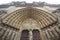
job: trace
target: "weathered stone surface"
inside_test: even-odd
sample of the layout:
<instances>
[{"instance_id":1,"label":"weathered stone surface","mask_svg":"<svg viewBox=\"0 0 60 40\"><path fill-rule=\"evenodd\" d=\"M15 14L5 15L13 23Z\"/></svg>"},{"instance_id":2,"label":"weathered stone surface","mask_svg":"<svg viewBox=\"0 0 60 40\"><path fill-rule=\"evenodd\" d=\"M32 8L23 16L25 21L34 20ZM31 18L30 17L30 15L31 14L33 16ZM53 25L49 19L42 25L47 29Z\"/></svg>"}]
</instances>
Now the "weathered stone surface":
<instances>
[{"instance_id":1,"label":"weathered stone surface","mask_svg":"<svg viewBox=\"0 0 60 40\"><path fill-rule=\"evenodd\" d=\"M0 18L0 40L20 40L22 36L21 34L22 34L22 32L23 30L28 30L29 31L29 38L30 40L33 40L34 37L36 37L36 40L59 40L60 39L60 25L59 25L59 18L56 16L56 14L55 15L53 13L48 12L41 9L33 8L33 7L26 7L26 8L18 9L18 10L12 12L12 13L8 13ZM38 30L38 33L39 33L39 38L37 39L37 37L36 37L37 33L36 33L37 31L35 31L35 33L33 33L33 30ZM26 37L26 36L23 36L23 37ZM35 34L36 33L36 35ZM24 35L24 34L23 34ZM34 35L33 35L34 34ZM35 39L34 40L35 40Z\"/></svg>"}]
</instances>

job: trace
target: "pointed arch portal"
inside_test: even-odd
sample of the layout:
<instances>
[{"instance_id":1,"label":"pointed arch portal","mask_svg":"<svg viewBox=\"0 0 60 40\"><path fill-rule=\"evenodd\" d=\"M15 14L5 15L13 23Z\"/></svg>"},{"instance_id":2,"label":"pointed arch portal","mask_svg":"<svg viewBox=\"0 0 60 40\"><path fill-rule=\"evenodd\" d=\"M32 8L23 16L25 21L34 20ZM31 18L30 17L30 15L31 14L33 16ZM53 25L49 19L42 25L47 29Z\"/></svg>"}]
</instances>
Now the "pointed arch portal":
<instances>
[{"instance_id":1,"label":"pointed arch portal","mask_svg":"<svg viewBox=\"0 0 60 40\"><path fill-rule=\"evenodd\" d=\"M33 8L33 7L26 7L26 8L19 9L11 13L8 13L2 17L2 23L11 27L18 29L20 30L21 24L23 24L23 23L26 19L32 19L35 20L39 24L39 29L44 29L44 28L47 28L51 26L52 27L51 25L53 25L53 24L57 24L57 22L58 21L55 15L49 12L45 11L41 9ZM22 31L22 34L21 34L22 36L21 36L21 40L29 40L29 31L28 30L24 30ZM40 36L39 36L40 34L38 30L34 30L32 32L33 33L33 40L40 40ZM22 28L24 28L23 25ZM33 23L34 21L32 21ZM29 25L31 25L30 23ZM31 26L29 26L30 28ZM36 37L36 36L38 36ZM26 25L27 25L27 24ZM27 35L27 36L26 36ZM26 38L27 37L27 38Z\"/></svg>"},{"instance_id":2,"label":"pointed arch portal","mask_svg":"<svg viewBox=\"0 0 60 40\"><path fill-rule=\"evenodd\" d=\"M3 23L11 26L15 28L20 29L20 26L23 21L30 18L35 20L39 23L40 27L40 28L44 28L50 25L52 25L52 24L57 22L57 20L56 16L51 13L45 11L41 9L33 8L32 8L26 7L28 8L19 9L11 13L9 13L2 17L3 20L2 21Z\"/></svg>"}]
</instances>

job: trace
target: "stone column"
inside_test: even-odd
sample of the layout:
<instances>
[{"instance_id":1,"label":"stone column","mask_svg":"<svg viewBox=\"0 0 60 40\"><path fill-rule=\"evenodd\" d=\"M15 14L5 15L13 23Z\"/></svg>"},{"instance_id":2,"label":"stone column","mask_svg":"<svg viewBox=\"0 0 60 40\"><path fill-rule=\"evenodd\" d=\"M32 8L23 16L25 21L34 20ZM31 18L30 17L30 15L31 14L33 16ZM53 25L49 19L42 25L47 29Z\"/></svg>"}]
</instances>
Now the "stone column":
<instances>
[{"instance_id":1,"label":"stone column","mask_svg":"<svg viewBox=\"0 0 60 40\"><path fill-rule=\"evenodd\" d=\"M29 40L32 40L32 30L33 29L29 30Z\"/></svg>"},{"instance_id":2,"label":"stone column","mask_svg":"<svg viewBox=\"0 0 60 40\"><path fill-rule=\"evenodd\" d=\"M46 35L43 31L40 30L40 34L41 40L47 40Z\"/></svg>"},{"instance_id":3,"label":"stone column","mask_svg":"<svg viewBox=\"0 0 60 40\"><path fill-rule=\"evenodd\" d=\"M18 31L16 34L16 36L14 40L20 40L21 32Z\"/></svg>"}]
</instances>

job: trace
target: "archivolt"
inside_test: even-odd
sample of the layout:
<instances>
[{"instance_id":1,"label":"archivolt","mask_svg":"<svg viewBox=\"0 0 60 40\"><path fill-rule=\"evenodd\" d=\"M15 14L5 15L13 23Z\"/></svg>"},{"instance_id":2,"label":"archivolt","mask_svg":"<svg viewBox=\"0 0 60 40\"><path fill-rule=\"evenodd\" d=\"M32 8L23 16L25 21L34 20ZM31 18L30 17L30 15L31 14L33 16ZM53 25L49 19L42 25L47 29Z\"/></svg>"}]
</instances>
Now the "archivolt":
<instances>
[{"instance_id":1,"label":"archivolt","mask_svg":"<svg viewBox=\"0 0 60 40\"><path fill-rule=\"evenodd\" d=\"M20 24L25 20L29 18L31 18L35 20L39 23L41 28L43 28L53 24L57 22L57 20L56 16L51 13L45 11L40 9L34 8L22 8L24 9L20 9L15 11L11 13L9 13L2 17L3 19L2 23L3 21L3 23L11 26L19 29L20 28Z\"/></svg>"}]
</instances>

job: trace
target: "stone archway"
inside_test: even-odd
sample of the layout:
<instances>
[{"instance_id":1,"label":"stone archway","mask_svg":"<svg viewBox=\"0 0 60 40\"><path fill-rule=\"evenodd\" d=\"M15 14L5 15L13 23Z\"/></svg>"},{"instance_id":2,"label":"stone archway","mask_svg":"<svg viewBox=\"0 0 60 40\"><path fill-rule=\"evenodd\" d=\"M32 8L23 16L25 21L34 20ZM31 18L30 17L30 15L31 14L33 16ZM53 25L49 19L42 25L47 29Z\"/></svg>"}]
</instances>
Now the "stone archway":
<instances>
[{"instance_id":1,"label":"stone archway","mask_svg":"<svg viewBox=\"0 0 60 40\"><path fill-rule=\"evenodd\" d=\"M27 8L20 9L15 11L11 13L8 13L2 17L2 22L4 25L8 25L8 27L11 27L16 29L22 30L28 27L29 30L31 28L33 27L34 30L37 27L41 30L40 34L41 34L41 38L42 40L47 40L50 39L52 37L55 38L52 36L54 34L51 31L53 31L54 33L58 33L56 31L60 32L58 30L60 29L56 29L56 31L55 31L55 27L57 27L58 28L58 26L57 26L57 22L58 21L55 15L53 15L52 13L49 12L47 12L41 9L34 8L32 7L31 9L30 7L26 7ZM28 22L26 23L24 22L26 19L29 19L28 21L34 22L33 24L33 26L29 26L29 25L32 25L32 24L30 24L30 22L29 22L29 24L27 25ZM26 26L23 27L23 26L20 25L23 24L23 22L27 25L27 27ZM34 26L35 25L35 22L34 21L38 22L36 24L39 24L39 26ZM16 39L18 39L18 35L20 35L18 34L19 32L18 31L16 35L17 35L16 37ZM33 36L35 33L34 32L36 32L37 33L38 32L39 33L38 31L33 31ZM37 40L41 39L38 37L38 39ZM24 33L23 31L21 35ZM20 29L22 27L23 29ZM46 37L48 36L49 38ZM54 35L55 37L56 35ZM32 19L32 20L29 20ZM53 27L53 30L52 30ZM50 29L48 30L48 29ZM46 36L46 35L48 35ZM20 36L19 37L20 38ZM34 27L33 26L34 26ZM47 29L47 30L46 29ZM27 32L26 32L27 33ZM42 35L43 35L43 36ZM19 40L20 40L20 39ZM22 39L21 40L22 40Z\"/></svg>"},{"instance_id":2,"label":"stone archway","mask_svg":"<svg viewBox=\"0 0 60 40\"><path fill-rule=\"evenodd\" d=\"M11 13L9 13L2 17L3 21L2 20L3 23L15 28L20 29L21 25L21 23L27 19L31 18L32 19L36 20L39 24L40 25L40 29L43 28L48 27L46 26L52 25L52 24L57 22L57 20L56 16L51 13L44 11L44 10L31 7L32 8L27 7L27 8L20 9L15 11Z\"/></svg>"}]
</instances>

